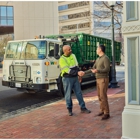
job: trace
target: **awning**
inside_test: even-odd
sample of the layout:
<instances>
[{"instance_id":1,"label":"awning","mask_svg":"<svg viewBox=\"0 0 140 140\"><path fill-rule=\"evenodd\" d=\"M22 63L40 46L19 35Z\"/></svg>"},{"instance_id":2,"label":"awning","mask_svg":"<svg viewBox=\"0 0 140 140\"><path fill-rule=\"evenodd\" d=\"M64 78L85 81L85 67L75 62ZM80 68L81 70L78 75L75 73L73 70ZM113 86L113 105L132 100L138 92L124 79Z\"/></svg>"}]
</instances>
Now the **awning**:
<instances>
[{"instance_id":1,"label":"awning","mask_svg":"<svg viewBox=\"0 0 140 140\"><path fill-rule=\"evenodd\" d=\"M9 34L10 34L14 33L14 27L12 26L1 26L0 24L0 35Z\"/></svg>"}]
</instances>

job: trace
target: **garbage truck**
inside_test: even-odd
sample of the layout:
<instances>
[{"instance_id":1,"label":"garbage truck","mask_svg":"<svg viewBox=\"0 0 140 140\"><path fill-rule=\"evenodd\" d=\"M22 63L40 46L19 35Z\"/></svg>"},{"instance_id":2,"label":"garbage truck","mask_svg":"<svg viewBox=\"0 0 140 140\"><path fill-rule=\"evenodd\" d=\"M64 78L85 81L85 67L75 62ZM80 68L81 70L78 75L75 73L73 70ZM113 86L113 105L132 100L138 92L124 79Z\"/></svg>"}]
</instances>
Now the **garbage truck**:
<instances>
[{"instance_id":1,"label":"garbage truck","mask_svg":"<svg viewBox=\"0 0 140 140\"><path fill-rule=\"evenodd\" d=\"M82 33L77 34L60 35L44 36L36 39L20 40L8 41L5 51L3 63L3 70L2 85L12 88L16 88L22 91L26 90L29 93L33 93L41 91L39 90L44 90L48 92L57 91L56 93L63 96L64 94L62 82L60 75L60 71L59 60L60 57L63 53L62 49L63 45L68 44L70 45L74 54L75 54L79 64L79 69L85 71L89 69L93 66L94 62L98 56L97 57L96 50L98 44L104 44L106 47L107 55L111 58L111 40L95 36ZM81 85L90 83L95 82L95 75L91 72L83 77ZM120 64L120 53L119 55L121 49L120 42L115 42L116 58L116 62Z\"/></svg>"}]
</instances>

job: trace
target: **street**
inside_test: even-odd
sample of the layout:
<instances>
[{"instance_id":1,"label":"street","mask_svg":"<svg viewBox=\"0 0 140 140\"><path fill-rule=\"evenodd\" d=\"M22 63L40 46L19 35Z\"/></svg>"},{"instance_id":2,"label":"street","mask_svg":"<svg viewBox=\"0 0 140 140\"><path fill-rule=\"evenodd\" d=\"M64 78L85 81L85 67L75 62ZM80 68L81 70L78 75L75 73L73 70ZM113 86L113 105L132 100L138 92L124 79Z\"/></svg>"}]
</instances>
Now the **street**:
<instances>
[{"instance_id":1,"label":"street","mask_svg":"<svg viewBox=\"0 0 140 140\"><path fill-rule=\"evenodd\" d=\"M16 111L20 112L20 110L23 111L27 109L27 110L34 109L37 107L38 107L51 102L57 100L59 100L63 97L59 97L56 93L49 93L45 92L33 94L26 93L20 92L15 89L7 88L9 87L3 87L1 84L0 87L0 117L1 119L3 115L7 113L15 111L13 112L16 114L18 112L15 112ZM0 77L0 83L2 79Z\"/></svg>"},{"instance_id":2,"label":"street","mask_svg":"<svg viewBox=\"0 0 140 140\"><path fill-rule=\"evenodd\" d=\"M25 112L25 111L29 111L36 108L59 100L63 98L61 97L60 97L55 93L50 93L44 92L33 94L31 94L20 92L15 89L10 88L6 87L5 87L1 85L2 77L0 77L0 119L2 119L6 117L11 117L9 116L13 115ZM124 66L117 66L116 69L116 77L117 81L124 79ZM83 94L91 91L96 90L95 84L88 84L90 85L86 85L82 86L82 90ZM0 72L0 76L2 75Z\"/></svg>"}]
</instances>

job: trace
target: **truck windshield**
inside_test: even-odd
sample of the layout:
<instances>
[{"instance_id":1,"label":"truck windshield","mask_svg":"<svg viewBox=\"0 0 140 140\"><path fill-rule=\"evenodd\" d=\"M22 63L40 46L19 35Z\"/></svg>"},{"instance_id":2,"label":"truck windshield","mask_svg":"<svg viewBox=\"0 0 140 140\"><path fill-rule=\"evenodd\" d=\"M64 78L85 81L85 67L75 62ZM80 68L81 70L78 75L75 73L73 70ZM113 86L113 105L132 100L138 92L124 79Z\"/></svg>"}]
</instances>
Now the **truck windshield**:
<instances>
[{"instance_id":1,"label":"truck windshield","mask_svg":"<svg viewBox=\"0 0 140 140\"><path fill-rule=\"evenodd\" d=\"M7 44L6 51L6 59L44 59L46 56L46 41L23 41L19 42L10 42Z\"/></svg>"}]
</instances>

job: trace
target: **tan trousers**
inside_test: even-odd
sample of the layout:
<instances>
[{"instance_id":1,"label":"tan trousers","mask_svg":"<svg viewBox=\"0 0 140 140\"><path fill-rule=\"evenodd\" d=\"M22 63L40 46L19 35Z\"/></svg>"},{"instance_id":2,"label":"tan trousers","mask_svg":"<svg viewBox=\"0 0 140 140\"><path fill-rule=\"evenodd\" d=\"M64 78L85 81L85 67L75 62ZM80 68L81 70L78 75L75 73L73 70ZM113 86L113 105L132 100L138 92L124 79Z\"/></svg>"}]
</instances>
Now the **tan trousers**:
<instances>
[{"instance_id":1,"label":"tan trousers","mask_svg":"<svg viewBox=\"0 0 140 140\"><path fill-rule=\"evenodd\" d=\"M98 97L100 105L100 112L103 112L105 114L109 114L109 108L108 101L107 92L109 80L109 78L101 78L96 80L97 84L97 89Z\"/></svg>"}]
</instances>

